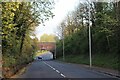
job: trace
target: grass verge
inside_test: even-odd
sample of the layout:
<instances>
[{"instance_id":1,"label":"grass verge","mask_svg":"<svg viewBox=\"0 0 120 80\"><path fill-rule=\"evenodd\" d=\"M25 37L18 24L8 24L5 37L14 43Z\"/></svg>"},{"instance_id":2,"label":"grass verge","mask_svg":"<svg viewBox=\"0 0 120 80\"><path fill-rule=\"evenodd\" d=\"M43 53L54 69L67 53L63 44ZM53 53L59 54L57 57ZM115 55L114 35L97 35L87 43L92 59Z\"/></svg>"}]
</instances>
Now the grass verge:
<instances>
[{"instance_id":1,"label":"grass verge","mask_svg":"<svg viewBox=\"0 0 120 80\"><path fill-rule=\"evenodd\" d=\"M109 55L105 54L107 55L100 54L96 54L98 55L93 55L92 58L92 65L94 66L106 68L117 70L118 70L118 57L115 55ZM68 55L66 56L65 57L65 62L67 62L79 64L84 64L89 65L89 57L85 55ZM58 57L58 60L63 61L61 56L59 59Z\"/></svg>"}]
</instances>

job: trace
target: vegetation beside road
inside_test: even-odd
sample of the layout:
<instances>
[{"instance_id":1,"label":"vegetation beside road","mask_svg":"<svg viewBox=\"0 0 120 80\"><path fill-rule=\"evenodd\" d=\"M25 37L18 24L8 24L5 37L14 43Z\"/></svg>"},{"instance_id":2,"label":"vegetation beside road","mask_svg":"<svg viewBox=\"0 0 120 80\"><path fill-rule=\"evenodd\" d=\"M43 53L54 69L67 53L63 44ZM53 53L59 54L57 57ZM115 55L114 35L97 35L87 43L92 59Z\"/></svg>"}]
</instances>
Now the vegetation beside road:
<instances>
[{"instance_id":1,"label":"vegetation beside road","mask_svg":"<svg viewBox=\"0 0 120 80\"><path fill-rule=\"evenodd\" d=\"M59 25L59 33L61 38L57 43L57 58L64 56L63 55L63 47L64 49L65 61L70 62L84 64L89 64L89 25L90 23L91 30L92 56L92 62L94 66L98 66L115 69L119 70L120 68L119 54L120 50L120 1L115 3L93 2L89 3L87 2L83 3L79 3L79 5L76 9L76 10L71 13L70 12L64 21ZM89 6L90 8L90 14L89 11ZM116 5L117 3L117 7ZM64 44L64 48L63 46Z\"/></svg>"},{"instance_id":2,"label":"vegetation beside road","mask_svg":"<svg viewBox=\"0 0 120 80\"><path fill-rule=\"evenodd\" d=\"M96 66L106 68L118 70L118 63L117 60L119 59L114 56L116 55L108 55L110 56L106 55L100 54L98 55L94 55L92 58L92 66ZM78 64L82 64L89 65L89 58L87 54L87 56L83 55L68 55L66 56L65 57L65 62L75 63ZM58 60L63 61L63 58L61 57L59 57Z\"/></svg>"},{"instance_id":3,"label":"vegetation beside road","mask_svg":"<svg viewBox=\"0 0 120 80\"><path fill-rule=\"evenodd\" d=\"M45 22L43 21L50 19L48 18L54 16L50 10L52 9L52 2L49 2L49 0L46 1L30 2L2 2L0 5L0 10L2 13L1 19L2 21L2 25L0 24L1 29L0 32L2 35L2 50L3 68L3 77L9 77L14 74L21 68L32 61L33 61L33 54L37 51L38 47L38 40L33 31L35 30L36 26L40 25L38 24ZM43 14L42 16L40 15Z\"/></svg>"}]
</instances>

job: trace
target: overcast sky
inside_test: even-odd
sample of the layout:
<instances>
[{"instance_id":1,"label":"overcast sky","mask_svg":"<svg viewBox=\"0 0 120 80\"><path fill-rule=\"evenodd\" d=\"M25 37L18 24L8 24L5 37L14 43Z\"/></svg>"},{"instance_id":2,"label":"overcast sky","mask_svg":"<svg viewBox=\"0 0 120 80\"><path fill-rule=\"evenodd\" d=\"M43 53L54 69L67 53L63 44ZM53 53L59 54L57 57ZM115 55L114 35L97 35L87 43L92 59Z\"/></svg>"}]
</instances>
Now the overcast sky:
<instances>
[{"instance_id":1,"label":"overcast sky","mask_svg":"<svg viewBox=\"0 0 120 80\"><path fill-rule=\"evenodd\" d=\"M73 11L78 4L78 1L80 0L55 0L55 9L53 11L54 15L55 15L53 19L49 19L51 20L45 22L45 26L43 26L41 25L36 28L35 33L38 38L41 38L39 37L45 33L48 34L55 34L57 31L57 27L60 22L65 18L66 15L67 17L68 12Z\"/></svg>"},{"instance_id":2,"label":"overcast sky","mask_svg":"<svg viewBox=\"0 0 120 80\"><path fill-rule=\"evenodd\" d=\"M83 2L81 1L85 1L87 0L54 0L55 2L55 9L53 11L54 15L55 15L53 19L49 19L51 20L45 22L45 26L43 26L41 25L36 28L35 33L39 40L41 38L39 37L45 33L48 34L55 34L57 31L57 27L62 20L67 16L68 12L69 12L73 11L78 4L79 2L79 1ZM109 2L107 1L113 1L111 0L88 0L91 1L96 1L105 2L103 1L107 2L105 1ZM120 1L118 0L117 0L115 1Z\"/></svg>"}]
</instances>

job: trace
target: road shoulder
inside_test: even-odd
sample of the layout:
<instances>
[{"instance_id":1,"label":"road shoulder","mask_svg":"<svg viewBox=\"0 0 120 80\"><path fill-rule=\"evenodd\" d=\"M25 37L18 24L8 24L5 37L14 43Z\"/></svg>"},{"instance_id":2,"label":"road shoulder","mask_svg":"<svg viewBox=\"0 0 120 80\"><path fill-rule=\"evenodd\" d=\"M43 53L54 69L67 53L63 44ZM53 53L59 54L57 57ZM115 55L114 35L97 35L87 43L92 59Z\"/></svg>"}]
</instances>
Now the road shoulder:
<instances>
[{"instance_id":1,"label":"road shoulder","mask_svg":"<svg viewBox=\"0 0 120 80\"><path fill-rule=\"evenodd\" d=\"M28 64L17 72L16 74L10 77L11 78L17 78L21 75L24 74L28 66L29 66L33 63L32 62Z\"/></svg>"},{"instance_id":2,"label":"road shoulder","mask_svg":"<svg viewBox=\"0 0 120 80\"><path fill-rule=\"evenodd\" d=\"M61 61L55 60L57 62L64 63L71 64L85 68L94 70L95 71L109 75L117 78L120 78L120 72L117 70L109 69L95 66L92 66L90 69L89 65L81 64L70 63Z\"/></svg>"}]
</instances>

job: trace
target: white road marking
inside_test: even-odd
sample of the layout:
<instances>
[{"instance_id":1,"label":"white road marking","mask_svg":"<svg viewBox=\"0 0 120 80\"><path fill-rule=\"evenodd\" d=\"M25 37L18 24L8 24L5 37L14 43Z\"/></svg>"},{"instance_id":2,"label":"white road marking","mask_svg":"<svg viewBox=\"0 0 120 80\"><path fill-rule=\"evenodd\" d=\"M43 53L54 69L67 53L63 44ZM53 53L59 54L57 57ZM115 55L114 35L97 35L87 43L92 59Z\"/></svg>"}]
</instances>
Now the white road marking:
<instances>
[{"instance_id":1,"label":"white road marking","mask_svg":"<svg viewBox=\"0 0 120 80\"><path fill-rule=\"evenodd\" d=\"M64 77L65 79L66 76L61 73L60 75Z\"/></svg>"},{"instance_id":2,"label":"white road marking","mask_svg":"<svg viewBox=\"0 0 120 80\"><path fill-rule=\"evenodd\" d=\"M58 73L63 77L65 77L63 78L67 77L58 70L53 67L45 62L42 62L54 70Z\"/></svg>"},{"instance_id":3,"label":"white road marking","mask_svg":"<svg viewBox=\"0 0 120 80\"><path fill-rule=\"evenodd\" d=\"M54 67L50 66L48 67L52 68Z\"/></svg>"},{"instance_id":4,"label":"white road marking","mask_svg":"<svg viewBox=\"0 0 120 80\"><path fill-rule=\"evenodd\" d=\"M52 69L55 70L55 68Z\"/></svg>"},{"instance_id":5,"label":"white road marking","mask_svg":"<svg viewBox=\"0 0 120 80\"><path fill-rule=\"evenodd\" d=\"M60 71L56 70L57 73L60 73Z\"/></svg>"}]
</instances>

